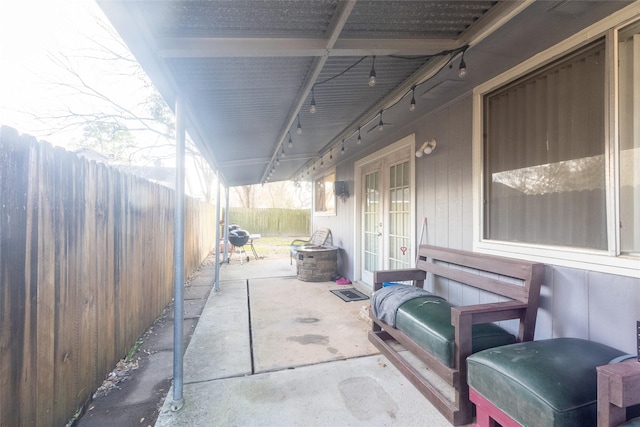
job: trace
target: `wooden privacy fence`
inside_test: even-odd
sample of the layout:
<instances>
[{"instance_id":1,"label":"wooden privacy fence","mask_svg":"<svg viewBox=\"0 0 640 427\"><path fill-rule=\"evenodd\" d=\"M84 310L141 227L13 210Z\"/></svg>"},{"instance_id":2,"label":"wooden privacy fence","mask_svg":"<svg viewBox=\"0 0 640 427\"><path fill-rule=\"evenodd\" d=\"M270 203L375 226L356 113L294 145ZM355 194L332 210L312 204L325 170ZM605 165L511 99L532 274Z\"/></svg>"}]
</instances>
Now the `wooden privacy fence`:
<instances>
[{"instance_id":1,"label":"wooden privacy fence","mask_svg":"<svg viewBox=\"0 0 640 427\"><path fill-rule=\"evenodd\" d=\"M311 213L309 209L290 209L268 208L229 208L229 220L230 224L236 224L253 234L261 234L265 236L306 236L310 234L310 229Z\"/></svg>"},{"instance_id":2,"label":"wooden privacy fence","mask_svg":"<svg viewBox=\"0 0 640 427\"><path fill-rule=\"evenodd\" d=\"M78 158L75 154L37 142L32 137L21 137L11 128L1 127L0 135L0 426L64 425L89 398L105 377L160 314L173 297L173 245L174 191L134 176L126 175L113 168ZM213 206L186 199L185 276L194 271L215 245L215 210Z\"/></svg>"}]
</instances>

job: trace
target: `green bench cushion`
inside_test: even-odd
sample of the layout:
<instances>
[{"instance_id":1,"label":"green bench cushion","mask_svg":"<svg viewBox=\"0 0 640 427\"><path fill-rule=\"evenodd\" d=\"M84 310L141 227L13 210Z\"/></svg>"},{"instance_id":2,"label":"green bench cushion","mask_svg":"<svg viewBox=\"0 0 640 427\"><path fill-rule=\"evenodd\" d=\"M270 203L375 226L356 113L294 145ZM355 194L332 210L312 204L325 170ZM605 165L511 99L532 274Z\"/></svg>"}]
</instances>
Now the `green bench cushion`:
<instances>
[{"instance_id":1,"label":"green bench cushion","mask_svg":"<svg viewBox=\"0 0 640 427\"><path fill-rule=\"evenodd\" d=\"M398 309L396 316L396 328L403 332L449 367L454 367L454 354L455 330L451 323L451 304L440 297L434 295L416 298L403 303ZM471 347L474 352L497 346L515 343L515 336L495 324L479 324L472 327L473 342Z\"/></svg>"},{"instance_id":2,"label":"green bench cushion","mask_svg":"<svg viewBox=\"0 0 640 427\"><path fill-rule=\"evenodd\" d=\"M507 346L481 351L467 358L468 370L468 384L491 403L522 425L549 426L595 426L597 413L597 376L596 367L605 364L624 353L618 350L599 343L573 338L558 338L547 340L519 343Z\"/></svg>"}]
</instances>

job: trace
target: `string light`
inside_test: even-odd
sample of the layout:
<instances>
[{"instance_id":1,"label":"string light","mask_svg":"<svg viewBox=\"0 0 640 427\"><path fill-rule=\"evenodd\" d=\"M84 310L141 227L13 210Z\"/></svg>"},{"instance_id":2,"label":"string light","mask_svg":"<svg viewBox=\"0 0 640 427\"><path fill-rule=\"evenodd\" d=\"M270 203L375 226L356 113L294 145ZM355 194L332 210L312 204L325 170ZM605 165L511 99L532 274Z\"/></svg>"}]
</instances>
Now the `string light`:
<instances>
[{"instance_id":1,"label":"string light","mask_svg":"<svg viewBox=\"0 0 640 427\"><path fill-rule=\"evenodd\" d=\"M461 60L459 68L458 76L459 78L463 78L466 76L467 72L466 65L464 59L464 54L466 51L466 50L462 52Z\"/></svg>"},{"instance_id":2,"label":"string light","mask_svg":"<svg viewBox=\"0 0 640 427\"><path fill-rule=\"evenodd\" d=\"M316 111L316 106L314 90L315 86L313 86L312 89L312 97L309 110L311 114L314 114Z\"/></svg>"},{"instance_id":3,"label":"string light","mask_svg":"<svg viewBox=\"0 0 640 427\"><path fill-rule=\"evenodd\" d=\"M287 157L286 156L284 145L282 147L281 153L281 157L283 158Z\"/></svg>"},{"instance_id":4,"label":"string light","mask_svg":"<svg viewBox=\"0 0 640 427\"><path fill-rule=\"evenodd\" d=\"M410 104L409 110L413 112L416 108L415 94L415 90L416 86L414 85L413 84L411 91L412 89L412 98Z\"/></svg>"},{"instance_id":5,"label":"string light","mask_svg":"<svg viewBox=\"0 0 640 427\"><path fill-rule=\"evenodd\" d=\"M321 159L320 166L323 166L324 164L323 156L321 156Z\"/></svg>"},{"instance_id":6,"label":"string light","mask_svg":"<svg viewBox=\"0 0 640 427\"><path fill-rule=\"evenodd\" d=\"M429 60L433 58L442 56L449 55L449 60L433 74L437 74L447 65L452 68L451 62L457 54L462 54L458 74L459 78L465 78L467 71L466 64L464 60L464 55L470 46L466 45L459 48L448 50L444 50L436 54L417 56L411 56L389 55L390 58L409 60ZM343 75L358 65L369 56L363 56L354 63L342 71L322 81L317 81L311 88L312 95L309 112L313 115L317 109L315 99L315 86L327 83ZM429 79L410 86L411 96L409 108L412 112L416 110L415 89L428 81ZM400 99L393 104L381 109L379 113L380 117L377 127L378 131L384 131L383 113L398 104ZM369 77L369 85L373 87L377 82L377 77L375 69L375 63L376 55L372 56L372 64ZM302 129L299 112L297 115L297 133L302 135ZM357 127L357 145L362 144L361 126ZM340 150L343 155L346 151L345 144L345 139L343 137ZM292 142L291 133L289 132L288 148L292 148ZM331 147L329 159L333 159L332 151L334 147ZM285 157L283 145L281 157ZM321 157L321 166L323 163L323 154ZM307 175L309 175L309 167L307 167ZM313 161L314 171L316 161ZM401 99L409 93L407 91ZM346 138L351 138L355 133Z\"/></svg>"},{"instance_id":7,"label":"string light","mask_svg":"<svg viewBox=\"0 0 640 427\"><path fill-rule=\"evenodd\" d=\"M280 162L279 157L276 157L276 165L280 165Z\"/></svg>"},{"instance_id":8,"label":"string light","mask_svg":"<svg viewBox=\"0 0 640 427\"><path fill-rule=\"evenodd\" d=\"M376 85L377 81L376 74L374 66L375 66L375 60L376 56L374 54L373 58L372 65L369 78L369 83L367 84L372 87Z\"/></svg>"}]
</instances>

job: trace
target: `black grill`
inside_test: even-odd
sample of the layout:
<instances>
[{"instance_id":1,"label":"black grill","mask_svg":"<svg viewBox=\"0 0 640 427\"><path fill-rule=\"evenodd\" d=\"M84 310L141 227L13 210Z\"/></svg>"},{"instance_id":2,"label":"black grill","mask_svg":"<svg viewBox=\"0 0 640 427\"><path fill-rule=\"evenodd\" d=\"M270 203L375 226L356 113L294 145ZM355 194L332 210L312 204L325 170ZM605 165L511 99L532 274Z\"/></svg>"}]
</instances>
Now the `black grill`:
<instances>
[{"instance_id":1,"label":"black grill","mask_svg":"<svg viewBox=\"0 0 640 427\"><path fill-rule=\"evenodd\" d=\"M244 246L248 241L250 237L246 231L237 229L230 232L228 237L229 241L233 246L240 247Z\"/></svg>"}]
</instances>

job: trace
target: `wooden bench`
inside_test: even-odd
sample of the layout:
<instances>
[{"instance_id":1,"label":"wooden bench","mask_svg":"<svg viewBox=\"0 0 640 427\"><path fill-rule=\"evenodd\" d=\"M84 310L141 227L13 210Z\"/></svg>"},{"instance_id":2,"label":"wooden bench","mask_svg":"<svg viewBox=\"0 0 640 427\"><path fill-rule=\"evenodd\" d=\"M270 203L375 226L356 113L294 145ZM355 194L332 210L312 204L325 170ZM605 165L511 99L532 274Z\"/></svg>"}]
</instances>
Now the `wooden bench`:
<instances>
[{"instance_id":1,"label":"wooden bench","mask_svg":"<svg viewBox=\"0 0 640 427\"><path fill-rule=\"evenodd\" d=\"M540 290L544 268L543 264L425 245L420 245L416 269L380 271L374 273L374 291L381 290L384 282L413 282L414 286L424 288L424 280L447 281L451 284L457 283L499 296L500 302L458 306L453 306L441 298L444 302L437 304L450 318L450 325L447 319L443 334L449 336L452 356L450 361L444 360L425 344L425 339L416 340L420 326L427 330L435 325L415 325L403 328L399 323L395 328L376 317L374 307L370 311L374 329L369 332L369 339L453 425L469 424L472 420L472 404L469 399L469 389L466 379L466 357L484 348L477 348L476 337L483 327L499 328L493 322L511 319L520 320L517 336L510 335L513 342L533 341ZM455 389L455 400L451 401L409 362L391 344L395 340ZM413 312L407 316L413 319L420 318L436 305L413 303ZM412 302L408 301L399 307L398 314Z\"/></svg>"},{"instance_id":2,"label":"wooden bench","mask_svg":"<svg viewBox=\"0 0 640 427\"><path fill-rule=\"evenodd\" d=\"M309 240L305 240L297 239L291 242L290 247L290 264L292 265L293 259L297 252L299 248L307 246L313 246L332 245L332 234L329 228L318 228L312 235Z\"/></svg>"}]
</instances>

